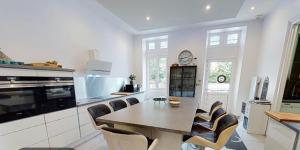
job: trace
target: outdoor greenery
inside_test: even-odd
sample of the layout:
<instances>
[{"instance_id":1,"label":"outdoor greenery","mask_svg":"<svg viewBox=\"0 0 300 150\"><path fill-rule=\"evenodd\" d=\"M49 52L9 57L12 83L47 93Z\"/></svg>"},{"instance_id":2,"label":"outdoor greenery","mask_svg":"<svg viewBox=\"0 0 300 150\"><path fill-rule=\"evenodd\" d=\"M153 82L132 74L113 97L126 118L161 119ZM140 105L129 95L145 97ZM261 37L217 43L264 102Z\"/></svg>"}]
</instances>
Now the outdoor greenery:
<instances>
[{"instance_id":1,"label":"outdoor greenery","mask_svg":"<svg viewBox=\"0 0 300 150\"><path fill-rule=\"evenodd\" d=\"M223 83L230 83L231 79L232 62L213 62L211 63L210 64L210 70L208 78L208 83L217 83L217 77L220 75L225 75L226 77L226 81Z\"/></svg>"}]
</instances>

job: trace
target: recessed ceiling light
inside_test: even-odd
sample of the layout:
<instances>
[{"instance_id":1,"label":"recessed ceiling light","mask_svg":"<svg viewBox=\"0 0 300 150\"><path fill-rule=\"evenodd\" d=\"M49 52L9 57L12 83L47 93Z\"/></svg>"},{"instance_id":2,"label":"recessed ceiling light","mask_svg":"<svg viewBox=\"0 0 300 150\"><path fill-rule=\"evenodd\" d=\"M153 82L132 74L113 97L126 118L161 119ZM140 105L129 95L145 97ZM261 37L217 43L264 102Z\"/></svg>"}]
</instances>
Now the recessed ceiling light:
<instances>
[{"instance_id":1,"label":"recessed ceiling light","mask_svg":"<svg viewBox=\"0 0 300 150\"><path fill-rule=\"evenodd\" d=\"M210 5L206 5L206 10L210 10L211 8L211 6Z\"/></svg>"},{"instance_id":2,"label":"recessed ceiling light","mask_svg":"<svg viewBox=\"0 0 300 150\"><path fill-rule=\"evenodd\" d=\"M250 8L251 10L255 10L255 6L251 6Z\"/></svg>"},{"instance_id":3,"label":"recessed ceiling light","mask_svg":"<svg viewBox=\"0 0 300 150\"><path fill-rule=\"evenodd\" d=\"M146 18L147 22L148 21L151 19L148 15Z\"/></svg>"}]
</instances>

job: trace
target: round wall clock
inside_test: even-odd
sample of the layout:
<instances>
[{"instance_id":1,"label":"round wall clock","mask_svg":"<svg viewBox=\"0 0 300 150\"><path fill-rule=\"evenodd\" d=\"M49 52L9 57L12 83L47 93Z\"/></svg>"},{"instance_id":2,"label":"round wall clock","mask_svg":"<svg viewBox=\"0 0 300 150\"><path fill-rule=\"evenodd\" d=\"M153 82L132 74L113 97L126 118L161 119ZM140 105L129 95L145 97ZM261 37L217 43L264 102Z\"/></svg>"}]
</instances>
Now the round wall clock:
<instances>
[{"instance_id":1,"label":"round wall clock","mask_svg":"<svg viewBox=\"0 0 300 150\"><path fill-rule=\"evenodd\" d=\"M184 50L179 54L178 59L180 65L188 65L192 63L193 59L193 54L188 50Z\"/></svg>"},{"instance_id":2,"label":"round wall clock","mask_svg":"<svg viewBox=\"0 0 300 150\"><path fill-rule=\"evenodd\" d=\"M226 80L226 76L224 75L219 75L217 78L218 83L224 83Z\"/></svg>"}]
</instances>

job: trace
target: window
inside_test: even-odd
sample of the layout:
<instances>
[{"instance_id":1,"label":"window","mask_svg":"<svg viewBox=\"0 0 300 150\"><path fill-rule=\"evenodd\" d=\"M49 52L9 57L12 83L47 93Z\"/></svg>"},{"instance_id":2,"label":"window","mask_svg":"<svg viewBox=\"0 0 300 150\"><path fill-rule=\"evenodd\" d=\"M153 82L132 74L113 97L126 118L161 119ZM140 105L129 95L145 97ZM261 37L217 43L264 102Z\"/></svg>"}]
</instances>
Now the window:
<instances>
[{"instance_id":1,"label":"window","mask_svg":"<svg viewBox=\"0 0 300 150\"><path fill-rule=\"evenodd\" d=\"M215 46L220 44L220 38L221 40L220 35L213 35L209 37L209 45L211 46Z\"/></svg>"},{"instance_id":2,"label":"window","mask_svg":"<svg viewBox=\"0 0 300 150\"><path fill-rule=\"evenodd\" d=\"M154 50L155 48L155 43L153 42L149 42L148 45L148 49L150 50Z\"/></svg>"},{"instance_id":3,"label":"window","mask_svg":"<svg viewBox=\"0 0 300 150\"><path fill-rule=\"evenodd\" d=\"M239 40L239 34L237 33L231 33L233 34L228 34L227 36L227 40L226 44L237 44Z\"/></svg>"},{"instance_id":4,"label":"window","mask_svg":"<svg viewBox=\"0 0 300 150\"><path fill-rule=\"evenodd\" d=\"M168 43L167 38L152 38L146 41L147 46L146 53L146 61L147 71L146 75L147 79L147 88L152 89L163 89L167 88L167 61Z\"/></svg>"},{"instance_id":5,"label":"window","mask_svg":"<svg viewBox=\"0 0 300 150\"><path fill-rule=\"evenodd\" d=\"M166 48L168 48L168 41L163 41L161 42L160 43L160 47L161 49Z\"/></svg>"},{"instance_id":6,"label":"window","mask_svg":"<svg viewBox=\"0 0 300 150\"><path fill-rule=\"evenodd\" d=\"M221 91L226 91L230 90L230 84L232 76L232 68L233 62L231 61L212 61L208 63L207 88L208 90Z\"/></svg>"}]
</instances>

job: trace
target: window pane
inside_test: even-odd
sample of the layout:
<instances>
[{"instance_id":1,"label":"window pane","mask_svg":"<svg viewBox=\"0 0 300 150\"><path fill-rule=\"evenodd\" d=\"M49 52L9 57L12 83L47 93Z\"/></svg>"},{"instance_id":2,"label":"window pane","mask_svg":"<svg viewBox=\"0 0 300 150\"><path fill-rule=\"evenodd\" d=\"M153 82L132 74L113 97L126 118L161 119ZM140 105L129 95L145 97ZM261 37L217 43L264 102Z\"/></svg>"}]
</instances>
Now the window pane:
<instances>
[{"instance_id":1,"label":"window pane","mask_svg":"<svg viewBox=\"0 0 300 150\"><path fill-rule=\"evenodd\" d=\"M156 60L158 59L153 58L151 59L149 59L149 65L148 63L149 67L149 88L156 88L156 78L158 71L157 65L157 61Z\"/></svg>"},{"instance_id":2,"label":"window pane","mask_svg":"<svg viewBox=\"0 0 300 150\"><path fill-rule=\"evenodd\" d=\"M237 33L233 33L235 34L228 34L227 39L227 44L237 44L238 42L238 38L239 38Z\"/></svg>"},{"instance_id":3,"label":"window pane","mask_svg":"<svg viewBox=\"0 0 300 150\"><path fill-rule=\"evenodd\" d=\"M148 49L151 50L155 49L155 44L156 43L152 42L148 44Z\"/></svg>"},{"instance_id":4,"label":"window pane","mask_svg":"<svg viewBox=\"0 0 300 150\"><path fill-rule=\"evenodd\" d=\"M210 62L209 67L208 78L208 82L207 89L210 90L229 90L230 88L230 84L232 73L232 62ZM225 80L223 83L219 83L218 81L218 77L221 75L225 76Z\"/></svg>"},{"instance_id":5,"label":"window pane","mask_svg":"<svg viewBox=\"0 0 300 150\"><path fill-rule=\"evenodd\" d=\"M220 36L218 35L212 35L214 36L210 36L209 41L209 45L212 46L219 45L220 43Z\"/></svg>"},{"instance_id":6,"label":"window pane","mask_svg":"<svg viewBox=\"0 0 300 150\"><path fill-rule=\"evenodd\" d=\"M163 48L168 48L168 41L163 41L161 43L160 41L160 46L161 50Z\"/></svg>"},{"instance_id":7,"label":"window pane","mask_svg":"<svg viewBox=\"0 0 300 150\"><path fill-rule=\"evenodd\" d=\"M167 87L166 84L167 68L167 58L160 58L159 61L159 80L158 87L161 88L165 88Z\"/></svg>"}]
</instances>

